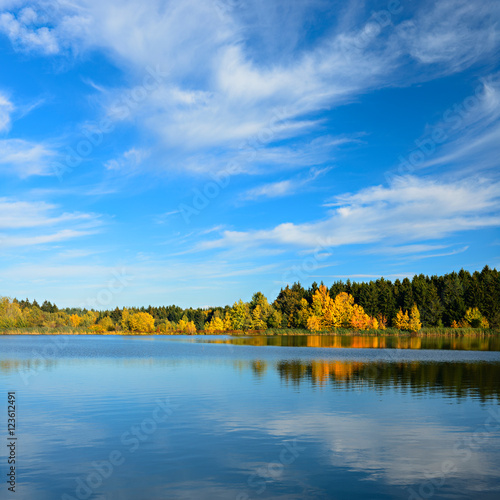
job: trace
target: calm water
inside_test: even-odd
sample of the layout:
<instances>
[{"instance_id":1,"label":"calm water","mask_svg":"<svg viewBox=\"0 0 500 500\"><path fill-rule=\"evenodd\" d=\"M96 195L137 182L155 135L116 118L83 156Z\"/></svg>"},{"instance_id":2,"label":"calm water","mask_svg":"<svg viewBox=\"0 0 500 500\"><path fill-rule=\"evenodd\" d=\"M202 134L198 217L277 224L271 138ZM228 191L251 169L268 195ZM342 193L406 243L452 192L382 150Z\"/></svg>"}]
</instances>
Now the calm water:
<instances>
[{"instance_id":1,"label":"calm water","mask_svg":"<svg viewBox=\"0 0 500 500\"><path fill-rule=\"evenodd\" d=\"M224 337L0 336L0 367L2 444L0 454L2 477L6 468L7 391L17 391L17 492L11 495L2 479L0 497L32 500L77 499L293 499L322 498L341 499L500 498L500 354L493 345L447 346L413 346L348 344L286 337L235 339Z\"/></svg>"}]
</instances>

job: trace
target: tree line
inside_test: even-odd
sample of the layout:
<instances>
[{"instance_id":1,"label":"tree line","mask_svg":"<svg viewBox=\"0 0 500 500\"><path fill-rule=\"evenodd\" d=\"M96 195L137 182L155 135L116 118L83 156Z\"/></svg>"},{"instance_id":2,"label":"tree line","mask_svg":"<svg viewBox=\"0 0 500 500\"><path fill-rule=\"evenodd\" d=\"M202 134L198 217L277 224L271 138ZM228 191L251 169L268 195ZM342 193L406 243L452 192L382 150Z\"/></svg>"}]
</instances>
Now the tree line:
<instances>
[{"instance_id":1,"label":"tree line","mask_svg":"<svg viewBox=\"0 0 500 500\"><path fill-rule=\"evenodd\" d=\"M328 331L339 327L360 330L378 330L392 327L400 330L417 331L422 327L461 327L500 328L500 272L487 266L473 273L463 270L439 276L415 275L411 280L407 278L393 281L382 278L366 282L336 281L328 288L322 283L305 288L299 282L281 289L275 300L271 302L260 292L255 293L250 302L238 301L231 306L204 308L184 308L174 305L156 307L126 308L99 311L76 308L60 309L47 300L40 305L35 301L0 298L0 329L29 328L51 328L70 327L98 332L115 331L172 333L177 332L194 333L201 330L208 333L289 328L316 331Z\"/></svg>"}]
</instances>

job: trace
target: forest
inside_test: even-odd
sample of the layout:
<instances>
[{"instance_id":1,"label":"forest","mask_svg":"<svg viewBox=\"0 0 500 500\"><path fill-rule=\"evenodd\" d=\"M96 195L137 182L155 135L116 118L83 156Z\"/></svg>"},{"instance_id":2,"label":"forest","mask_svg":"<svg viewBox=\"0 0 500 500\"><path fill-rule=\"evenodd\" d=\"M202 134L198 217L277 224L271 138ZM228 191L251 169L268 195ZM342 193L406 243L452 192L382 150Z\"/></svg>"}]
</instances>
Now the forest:
<instances>
[{"instance_id":1,"label":"forest","mask_svg":"<svg viewBox=\"0 0 500 500\"><path fill-rule=\"evenodd\" d=\"M184 309L175 305L155 307L126 307L109 310L90 310L78 308L59 309L55 304L45 300L41 305L35 300L1 297L0 302L0 331L13 333L20 331L103 333L109 332L170 334L185 333L261 332L272 330L323 332L337 331L341 329L379 332L388 328L409 332L417 332L424 328L476 328L494 332L500 330L500 272L487 266L473 273L463 270L439 276L416 275L412 278L392 281L382 278L366 282L336 281L328 287L321 283L305 288L299 283L284 287L272 303L260 292L256 292L248 303L240 300L232 305Z\"/></svg>"}]
</instances>

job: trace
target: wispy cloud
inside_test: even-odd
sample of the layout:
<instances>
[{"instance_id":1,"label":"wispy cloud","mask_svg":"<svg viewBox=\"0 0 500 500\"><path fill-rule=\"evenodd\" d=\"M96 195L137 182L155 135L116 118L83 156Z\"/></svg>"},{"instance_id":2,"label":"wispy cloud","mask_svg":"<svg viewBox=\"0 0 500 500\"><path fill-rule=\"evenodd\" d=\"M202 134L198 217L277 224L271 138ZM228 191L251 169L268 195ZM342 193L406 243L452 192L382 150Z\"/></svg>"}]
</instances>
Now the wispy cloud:
<instances>
[{"instance_id":1,"label":"wispy cloud","mask_svg":"<svg viewBox=\"0 0 500 500\"><path fill-rule=\"evenodd\" d=\"M297 247L333 247L352 244L365 244L388 240L400 244L411 241L440 239L458 232L500 226L499 202L500 198L500 182L486 179L469 178L453 182L440 182L412 177L399 177L389 187L377 186L361 190L357 193L338 196L329 206L339 207L328 213L325 219L304 224L283 223L271 229L250 231L225 231L220 239L200 243L198 250L218 249L237 246L257 246L265 244L291 245Z\"/></svg>"},{"instance_id":2,"label":"wispy cloud","mask_svg":"<svg viewBox=\"0 0 500 500\"><path fill-rule=\"evenodd\" d=\"M500 13L500 5L496 2L478 2L473 4L463 0L443 0L439 2L421 2L421 7L412 19L402 22L397 29L400 40L404 45L409 54L422 64L429 65L435 65L437 70L447 74L454 73L472 65L486 55L493 53L497 50L500 32L496 21Z\"/></svg>"},{"instance_id":3,"label":"wispy cloud","mask_svg":"<svg viewBox=\"0 0 500 500\"><path fill-rule=\"evenodd\" d=\"M0 247L22 247L59 242L95 233L98 227L102 223L99 215L88 213L60 213L58 206L42 202L18 201L0 197Z\"/></svg>"},{"instance_id":4,"label":"wispy cloud","mask_svg":"<svg viewBox=\"0 0 500 500\"><path fill-rule=\"evenodd\" d=\"M242 199L247 200L256 200L260 198L273 198L294 195L297 191L305 189L308 184L310 184L319 177L323 175L331 169L326 168L324 169L312 169L307 177L303 176L298 176L291 179L265 184L247 191L242 195Z\"/></svg>"},{"instance_id":5,"label":"wispy cloud","mask_svg":"<svg viewBox=\"0 0 500 500\"><path fill-rule=\"evenodd\" d=\"M52 160L56 157L56 152L45 145L41 143L34 143L20 139L4 139L0 141L0 172L5 174L18 176L24 178L35 175L53 175L54 171L52 165Z\"/></svg>"},{"instance_id":6,"label":"wispy cloud","mask_svg":"<svg viewBox=\"0 0 500 500\"><path fill-rule=\"evenodd\" d=\"M408 59L420 64L422 79L461 70L494 53L499 43L498 20L499 8L494 2L479 0L472 4L460 0L422 3L417 6L401 6L402 15L392 15L387 23L377 22L372 13L353 15L353 10L362 11L357 3L349 4L342 22L333 25L311 43L305 44L305 19L321 14L322 2L288 3L285 10L256 0L252 5L229 9L222 15L214 3L201 0L165 3L155 0L141 6L130 0L81 0L73 3L54 2L53 14L41 4L1 14L0 28L9 36L13 44L23 50L37 50L49 55L60 52L62 47L71 47L74 52L97 48L105 51L134 80L139 81L148 67L159 67L164 77L162 83L140 101L140 106L132 106L127 118L156 136L159 148L209 152L216 147L237 148L239 144L253 137L265 136L268 147L280 139L293 138L306 131L317 130L322 122L311 116L319 111L351 102L361 94L389 86L407 85ZM129 96L132 88L113 88L96 83L103 108L111 117L118 95ZM283 39L283 30L269 31L269 23L286 24L286 45ZM265 23L252 17L269 13ZM118 168L112 160L107 167ZM368 35L370 43L362 43Z\"/></svg>"},{"instance_id":7,"label":"wispy cloud","mask_svg":"<svg viewBox=\"0 0 500 500\"><path fill-rule=\"evenodd\" d=\"M0 93L0 132L4 132L10 130L11 120L11 115L14 109L14 107L12 103L4 94Z\"/></svg>"},{"instance_id":8,"label":"wispy cloud","mask_svg":"<svg viewBox=\"0 0 500 500\"><path fill-rule=\"evenodd\" d=\"M150 152L149 151L133 148L127 151L122 155L118 158L110 160L105 164L106 169L119 171L123 174L132 172L138 168L142 164L144 160L150 156Z\"/></svg>"}]
</instances>

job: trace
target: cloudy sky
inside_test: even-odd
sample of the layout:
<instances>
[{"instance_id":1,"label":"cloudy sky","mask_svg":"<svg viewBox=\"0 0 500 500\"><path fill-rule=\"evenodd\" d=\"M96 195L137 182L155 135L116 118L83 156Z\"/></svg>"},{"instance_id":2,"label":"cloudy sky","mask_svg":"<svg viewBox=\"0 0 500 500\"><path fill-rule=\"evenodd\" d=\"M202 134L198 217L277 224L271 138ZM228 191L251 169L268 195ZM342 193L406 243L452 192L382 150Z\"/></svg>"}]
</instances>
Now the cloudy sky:
<instances>
[{"instance_id":1,"label":"cloudy sky","mask_svg":"<svg viewBox=\"0 0 500 500\"><path fill-rule=\"evenodd\" d=\"M175 303L182 306L224 305L260 290L272 299L285 283L357 279L410 277L416 273L439 274L463 268L471 271L500 266L500 67L500 3L494 0L458 1L209 0L151 1L111 0L0 1L0 295L54 301L61 306L107 307Z\"/></svg>"}]
</instances>

